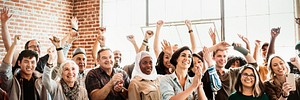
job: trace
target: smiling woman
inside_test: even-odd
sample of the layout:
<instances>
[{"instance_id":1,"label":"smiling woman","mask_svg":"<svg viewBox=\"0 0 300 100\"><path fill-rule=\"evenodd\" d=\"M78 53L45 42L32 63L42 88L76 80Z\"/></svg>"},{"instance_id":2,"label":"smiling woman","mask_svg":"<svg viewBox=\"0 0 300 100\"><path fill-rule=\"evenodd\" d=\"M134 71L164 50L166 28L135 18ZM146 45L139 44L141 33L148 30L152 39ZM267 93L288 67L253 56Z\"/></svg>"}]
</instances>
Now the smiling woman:
<instances>
[{"instance_id":1,"label":"smiling woman","mask_svg":"<svg viewBox=\"0 0 300 100\"><path fill-rule=\"evenodd\" d=\"M247 64L243 66L243 67L240 71L237 77L237 81L235 85L235 88L236 92L235 92L229 96L229 100L242 100L240 99L247 100L252 100L256 99L263 100L269 100L268 97L264 91L264 88L258 73L256 69L251 64Z\"/></svg>"}]
</instances>

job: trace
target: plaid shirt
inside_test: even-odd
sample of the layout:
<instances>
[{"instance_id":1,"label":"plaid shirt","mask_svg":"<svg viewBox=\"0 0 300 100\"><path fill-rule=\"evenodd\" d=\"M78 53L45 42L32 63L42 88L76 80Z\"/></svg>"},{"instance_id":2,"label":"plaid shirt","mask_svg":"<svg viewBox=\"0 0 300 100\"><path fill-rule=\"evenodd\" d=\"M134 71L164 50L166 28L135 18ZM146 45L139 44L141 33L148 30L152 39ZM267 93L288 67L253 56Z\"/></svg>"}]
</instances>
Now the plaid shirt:
<instances>
[{"instance_id":1,"label":"plaid shirt","mask_svg":"<svg viewBox=\"0 0 300 100\"><path fill-rule=\"evenodd\" d=\"M86 78L85 82L87 91L89 95L90 100L90 93L95 89L100 89L106 85L111 79L114 74L117 73L121 73L123 74L124 84L123 84L126 89L128 89L129 84L130 80L126 72L121 69L115 68L113 68L111 76L107 75L107 74L101 67L94 69L90 70L86 77ZM114 91L110 91L110 92L106 98L105 100L124 100L127 98L125 98L120 94L122 93L115 93Z\"/></svg>"}]
</instances>

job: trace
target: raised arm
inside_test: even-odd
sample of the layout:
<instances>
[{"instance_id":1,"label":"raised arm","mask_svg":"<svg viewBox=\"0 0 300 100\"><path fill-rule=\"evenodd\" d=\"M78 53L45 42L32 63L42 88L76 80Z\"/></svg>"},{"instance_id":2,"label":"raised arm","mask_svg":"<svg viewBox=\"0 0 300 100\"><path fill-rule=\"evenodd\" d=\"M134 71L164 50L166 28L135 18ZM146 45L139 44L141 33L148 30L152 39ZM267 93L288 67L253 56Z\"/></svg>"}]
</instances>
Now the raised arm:
<instances>
[{"instance_id":1,"label":"raised arm","mask_svg":"<svg viewBox=\"0 0 300 100\"><path fill-rule=\"evenodd\" d=\"M250 44L248 38L240 34L238 34L239 38L243 40L244 43L245 41L246 47L250 53Z\"/></svg>"},{"instance_id":2,"label":"raised arm","mask_svg":"<svg viewBox=\"0 0 300 100\"><path fill-rule=\"evenodd\" d=\"M137 45L135 40L134 35L128 35L127 37L128 41L130 41L134 47L137 54L139 51L139 49Z\"/></svg>"},{"instance_id":3,"label":"raised arm","mask_svg":"<svg viewBox=\"0 0 300 100\"><path fill-rule=\"evenodd\" d=\"M139 50L139 52L145 50L148 45L148 41L150 37L151 38L153 35L154 34L153 31L149 30L147 30L144 37L142 44Z\"/></svg>"},{"instance_id":4,"label":"raised arm","mask_svg":"<svg viewBox=\"0 0 300 100\"><path fill-rule=\"evenodd\" d=\"M100 27L100 31L98 32L100 32L95 40L94 45L93 43L92 56L95 62L96 60L97 62L97 54L99 50L103 47L105 47L105 38L104 34L106 30L106 28L102 27Z\"/></svg>"},{"instance_id":5,"label":"raised arm","mask_svg":"<svg viewBox=\"0 0 300 100\"><path fill-rule=\"evenodd\" d=\"M256 63L256 60L252 57L254 56L251 56L250 52L246 49L240 46L242 45L238 43L233 43L234 49L244 55L248 63ZM256 65L255 67L257 67Z\"/></svg>"},{"instance_id":6,"label":"raised arm","mask_svg":"<svg viewBox=\"0 0 300 100\"><path fill-rule=\"evenodd\" d=\"M47 67L44 67L42 82L45 87L49 92L52 95L54 95L55 91L56 90L58 85L57 85L56 81L52 80L51 77L51 73L55 59L54 49L50 48L47 51L47 52L49 56L46 66ZM55 41L56 43L56 40L54 39L50 39L53 43ZM61 49L60 51L62 51ZM59 74L58 72L57 74Z\"/></svg>"},{"instance_id":7,"label":"raised arm","mask_svg":"<svg viewBox=\"0 0 300 100\"><path fill-rule=\"evenodd\" d=\"M20 36L18 35L16 35L14 39L14 41L9 49L7 53L4 57L3 61L0 68L0 77L3 82L0 86L2 87L0 88L2 88L9 93L10 92L10 88L12 84L13 77L12 68L12 64L13 54L15 50L16 46L17 45L18 45L20 40Z\"/></svg>"},{"instance_id":8,"label":"raised arm","mask_svg":"<svg viewBox=\"0 0 300 100\"><path fill-rule=\"evenodd\" d=\"M214 46L216 43L216 29L215 27L213 32L212 28L209 29L209 34L211 39L213 43Z\"/></svg>"},{"instance_id":9,"label":"raised arm","mask_svg":"<svg viewBox=\"0 0 300 100\"><path fill-rule=\"evenodd\" d=\"M1 33L2 37L2 38L6 51L8 51L10 46L11 46L11 39L7 24L7 21L12 17L12 13L11 15L7 14L9 13L9 9L6 7L4 7L1 11L1 26L2 24L1 28L3 29L1 29L2 35Z\"/></svg>"},{"instance_id":10,"label":"raised arm","mask_svg":"<svg viewBox=\"0 0 300 100\"><path fill-rule=\"evenodd\" d=\"M271 31L271 38L269 46L267 53L267 55L266 59L269 60L267 59L271 56L269 55L275 54L275 42L276 38L280 33L280 29L282 28L279 27L277 28L272 28Z\"/></svg>"},{"instance_id":11,"label":"raised arm","mask_svg":"<svg viewBox=\"0 0 300 100\"><path fill-rule=\"evenodd\" d=\"M49 38L52 43L56 48L57 52L57 58L58 56L57 60L57 63L60 64L64 62L65 60L63 52L62 48L63 49L61 46L61 40L58 38L54 36L52 37L54 38Z\"/></svg>"},{"instance_id":12,"label":"raised arm","mask_svg":"<svg viewBox=\"0 0 300 100\"><path fill-rule=\"evenodd\" d=\"M255 46L254 50L253 57L257 62L258 58L257 58L259 53L259 49L261 45L260 44L261 41L259 40L255 40Z\"/></svg>"},{"instance_id":13,"label":"raised arm","mask_svg":"<svg viewBox=\"0 0 300 100\"><path fill-rule=\"evenodd\" d=\"M157 59L158 57L160 52L159 48L160 50L159 45L159 36L162 25L163 27L164 22L161 20L160 20L157 22L155 35L153 47L154 48L154 52L156 56Z\"/></svg>"},{"instance_id":14,"label":"raised arm","mask_svg":"<svg viewBox=\"0 0 300 100\"><path fill-rule=\"evenodd\" d=\"M196 46L196 44L194 34L192 28L192 24L190 20L185 20L185 23L188 29L189 34L190 34L191 48L192 51L195 52Z\"/></svg>"},{"instance_id":15,"label":"raised arm","mask_svg":"<svg viewBox=\"0 0 300 100\"><path fill-rule=\"evenodd\" d=\"M207 70L209 74L210 79L211 85L210 83L211 89L212 91L216 92L221 89L222 85L221 81L218 75L214 65L211 53L213 51L208 51L210 50L206 47L204 47L203 50L203 57L206 62L207 62L208 66L209 66Z\"/></svg>"}]
</instances>

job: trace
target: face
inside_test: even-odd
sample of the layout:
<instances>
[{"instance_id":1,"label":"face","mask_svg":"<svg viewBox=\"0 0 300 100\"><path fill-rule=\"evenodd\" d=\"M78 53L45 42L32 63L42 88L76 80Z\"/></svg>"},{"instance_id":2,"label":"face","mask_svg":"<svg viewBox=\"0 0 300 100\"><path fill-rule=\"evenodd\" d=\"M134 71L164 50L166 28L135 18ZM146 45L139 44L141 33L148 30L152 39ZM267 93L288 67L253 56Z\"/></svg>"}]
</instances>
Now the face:
<instances>
[{"instance_id":1,"label":"face","mask_svg":"<svg viewBox=\"0 0 300 100\"><path fill-rule=\"evenodd\" d=\"M177 60L177 66L176 64L177 67L175 68L179 68L179 67L184 69L188 69L190 66L192 62L192 55L190 51L188 50L183 50L185 51L181 52Z\"/></svg>"},{"instance_id":2,"label":"face","mask_svg":"<svg viewBox=\"0 0 300 100\"><path fill-rule=\"evenodd\" d=\"M69 63L65 64L62 70L62 76L63 80L67 83L72 83L76 81L77 80L78 68L75 68L77 67L73 64L75 63Z\"/></svg>"},{"instance_id":3,"label":"face","mask_svg":"<svg viewBox=\"0 0 300 100\"><path fill-rule=\"evenodd\" d=\"M39 55L40 53L40 48L39 44L37 40L31 40L28 44L28 50L36 51Z\"/></svg>"},{"instance_id":4,"label":"face","mask_svg":"<svg viewBox=\"0 0 300 100\"><path fill-rule=\"evenodd\" d=\"M114 57L115 63L119 64L120 62L121 64L121 52L117 50L112 53L114 53Z\"/></svg>"},{"instance_id":5,"label":"face","mask_svg":"<svg viewBox=\"0 0 300 100\"><path fill-rule=\"evenodd\" d=\"M231 65L231 68L236 68L240 67L240 62L241 61L237 60Z\"/></svg>"},{"instance_id":6,"label":"face","mask_svg":"<svg viewBox=\"0 0 300 100\"><path fill-rule=\"evenodd\" d=\"M98 59L98 62L103 69L111 69L113 66L113 53L109 50L105 50L101 52L100 51L100 55Z\"/></svg>"},{"instance_id":7,"label":"face","mask_svg":"<svg viewBox=\"0 0 300 100\"><path fill-rule=\"evenodd\" d=\"M201 68L203 73L203 71L205 71L204 63L197 57L193 57L193 59L194 63L193 61L194 65L192 69L193 73L194 72L196 71L196 67L197 69Z\"/></svg>"},{"instance_id":8,"label":"face","mask_svg":"<svg viewBox=\"0 0 300 100\"><path fill-rule=\"evenodd\" d=\"M214 59L216 63L216 67L220 67L223 68L227 62L227 52L225 51L219 51L221 50L217 51L214 57L212 58Z\"/></svg>"},{"instance_id":9,"label":"face","mask_svg":"<svg viewBox=\"0 0 300 100\"><path fill-rule=\"evenodd\" d=\"M263 46L261 51L263 58L267 58L266 57L268 46Z\"/></svg>"},{"instance_id":10,"label":"face","mask_svg":"<svg viewBox=\"0 0 300 100\"><path fill-rule=\"evenodd\" d=\"M21 70L21 72L25 75L32 75L32 74L36 67L36 62L37 62L35 57L29 58L30 57L25 57L21 60L23 61L18 61L18 65L20 66Z\"/></svg>"},{"instance_id":11,"label":"face","mask_svg":"<svg viewBox=\"0 0 300 100\"><path fill-rule=\"evenodd\" d=\"M255 80L255 75L252 70L248 68L249 69L245 69L241 74L241 82L243 86L243 87L248 88L252 88L254 86Z\"/></svg>"},{"instance_id":12,"label":"face","mask_svg":"<svg viewBox=\"0 0 300 100\"><path fill-rule=\"evenodd\" d=\"M284 62L284 61L277 57L273 58L271 62L271 66L272 70L276 75L281 76L286 74L287 68Z\"/></svg>"},{"instance_id":13,"label":"face","mask_svg":"<svg viewBox=\"0 0 300 100\"><path fill-rule=\"evenodd\" d=\"M152 68L152 61L151 57L147 56L148 57L144 57L143 60L142 58L139 64L140 66L141 71L145 74L148 75L150 75L153 69Z\"/></svg>"},{"instance_id":14,"label":"face","mask_svg":"<svg viewBox=\"0 0 300 100\"><path fill-rule=\"evenodd\" d=\"M79 67L79 72L83 72L83 71L86 67L87 61L86 56L83 54L77 54L77 55L73 57L73 61L75 61L75 62Z\"/></svg>"},{"instance_id":15,"label":"face","mask_svg":"<svg viewBox=\"0 0 300 100\"><path fill-rule=\"evenodd\" d=\"M163 61L164 67L165 65L168 69L169 68L171 67L170 58L171 60L171 55L165 53L163 57Z\"/></svg>"}]
</instances>

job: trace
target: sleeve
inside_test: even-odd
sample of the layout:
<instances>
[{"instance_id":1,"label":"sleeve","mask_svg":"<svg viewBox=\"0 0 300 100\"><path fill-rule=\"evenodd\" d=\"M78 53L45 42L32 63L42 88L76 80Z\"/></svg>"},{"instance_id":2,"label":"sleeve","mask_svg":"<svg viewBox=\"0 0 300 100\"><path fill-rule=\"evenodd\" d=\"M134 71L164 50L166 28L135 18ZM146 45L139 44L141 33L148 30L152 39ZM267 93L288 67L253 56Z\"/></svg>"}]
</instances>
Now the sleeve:
<instances>
[{"instance_id":1,"label":"sleeve","mask_svg":"<svg viewBox=\"0 0 300 100\"><path fill-rule=\"evenodd\" d=\"M90 95L91 92L95 89L100 89L104 86L101 86L100 79L99 81L95 73L93 72L97 69L91 69L93 70L89 71L86 77L85 84L88 95Z\"/></svg>"},{"instance_id":2,"label":"sleeve","mask_svg":"<svg viewBox=\"0 0 300 100\"><path fill-rule=\"evenodd\" d=\"M71 46L72 46L72 44L66 43L63 48L63 52L65 60L67 58L68 52L69 51Z\"/></svg>"},{"instance_id":3,"label":"sleeve","mask_svg":"<svg viewBox=\"0 0 300 100\"><path fill-rule=\"evenodd\" d=\"M221 81L216 71L215 66L210 67L208 69L209 77L211 81L210 85L213 92L216 92L221 89L222 85Z\"/></svg>"},{"instance_id":4,"label":"sleeve","mask_svg":"<svg viewBox=\"0 0 300 100\"><path fill-rule=\"evenodd\" d=\"M54 95L55 91L56 90L58 85L56 84L59 84L55 81L51 79L51 67L50 69L47 65L45 68L44 66L43 79L42 77L42 82L45 87L49 92L51 95Z\"/></svg>"},{"instance_id":5,"label":"sleeve","mask_svg":"<svg viewBox=\"0 0 300 100\"><path fill-rule=\"evenodd\" d=\"M2 62L0 69L0 78L3 83L1 84L1 88L3 89L8 93L10 93L10 90L12 86L13 77L12 70L12 65L10 64L8 64L3 61Z\"/></svg>"},{"instance_id":6,"label":"sleeve","mask_svg":"<svg viewBox=\"0 0 300 100\"><path fill-rule=\"evenodd\" d=\"M278 99L275 92L272 87L271 85L270 87L270 84L267 80L264 84L265 88L265 92L266 92L270 100L277 100Z\"/></svg>"},{"instance_id":7,"label":"sleeve","mask_svg":"<svg viewBox=\"0 0 300 100\"><path fill-rule=\"evenodd\" d=\"M128 75L125 71L122 70L124 80L125 84L124 85L126 86L124 86L127 90L128 88L130 83L130 79Z\"/></svg>"},{"instance_id":8,"label":"sleeve","mask_svg":"<svg viewBox=\"0 0 300 100\"><path fill-rule=\"evenodd\" d=\"M138 89L139 89L137 85L135 80L132 80L130 84L129 83L128 91L131 91L129 92L128 93L128 100L141 100L141 97L140 97Z\"/></svg>"},{"instance_id":9,"label":"sleeve","mask_svg":"<svg viewBox=\"0 0 300 100\"><path fill-rule=\"evenodd\" d=\"M162 78L160 82L160 88L162 99L163 100L170 100L171 97L175 95L175 91L173 90L173 86L170 84L172 84L171 81L173 80L168 79L170 78L166 76Z\"/></svg>"}]
</instances>

